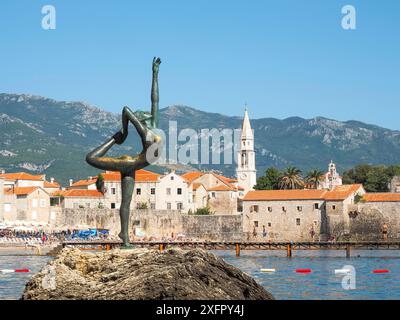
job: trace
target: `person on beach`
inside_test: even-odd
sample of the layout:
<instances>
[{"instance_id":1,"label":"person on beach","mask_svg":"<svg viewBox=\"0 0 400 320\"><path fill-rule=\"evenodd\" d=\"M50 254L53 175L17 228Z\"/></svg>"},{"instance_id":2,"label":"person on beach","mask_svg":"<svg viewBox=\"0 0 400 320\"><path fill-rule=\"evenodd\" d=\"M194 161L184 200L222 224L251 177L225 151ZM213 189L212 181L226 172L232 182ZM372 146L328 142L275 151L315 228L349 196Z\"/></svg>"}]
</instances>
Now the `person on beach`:
<instances>
[{"instance_id":1,"label":"person on beach","mask_svg":"<svg viewBox=\"0 0 400 320\"><path fill-rule=\"evenodd\" d=\"M253 229L253 238L256 238L257 237L257 233L256 226L254 226Z\"/></svg>"},{"instance_id":2,"label":"person on beach","mask_svg":"<svg viewBox=\"0 0 400 320\"><path fill-rule=\"evenodd\" d=\"M382 227L382 230L383 240L386 241L388 240L388 227L386 223L384 223Z\"/></svg>"},{"instance_id":3,"label":"person on beach","mask_svg":"<svg viewBox=\"0 0 400 320\"><path fill-rule=\"evenodd\" d=\"M314 227L314 225L311 225L310 230L310 232L311 240L314 241L315 232Z\"/></svg>"},{"instance_id":4,"label":"person on beach","mask_svg":"<svg viewBox=\"0 0 400 320\"><path fill-rule=\"evenodd\" d=\"M262 234L263 238L266 238L267 237L267 233L265 225L263 225L263 229Z\"/></svg>"}]
</instances>

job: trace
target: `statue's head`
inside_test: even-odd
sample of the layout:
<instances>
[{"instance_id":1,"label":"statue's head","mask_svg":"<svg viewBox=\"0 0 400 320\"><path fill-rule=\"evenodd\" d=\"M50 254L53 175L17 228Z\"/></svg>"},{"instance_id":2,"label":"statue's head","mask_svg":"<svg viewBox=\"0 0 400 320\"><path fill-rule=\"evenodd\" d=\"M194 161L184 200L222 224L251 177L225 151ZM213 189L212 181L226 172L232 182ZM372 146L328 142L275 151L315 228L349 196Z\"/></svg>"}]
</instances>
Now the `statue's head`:
<instances>
[{"instance_id":1,"label":"statue's head","mask_svg":"<svg viewBox=\"0 0 400 320\"><path fill-rule=\"evenodd\" d=\"M134 112L135 116L139 119L139 121L147 127L151 127L152 125L151 123L152 117L151 113L139 110Z\"/></svg>"}]
</instances>

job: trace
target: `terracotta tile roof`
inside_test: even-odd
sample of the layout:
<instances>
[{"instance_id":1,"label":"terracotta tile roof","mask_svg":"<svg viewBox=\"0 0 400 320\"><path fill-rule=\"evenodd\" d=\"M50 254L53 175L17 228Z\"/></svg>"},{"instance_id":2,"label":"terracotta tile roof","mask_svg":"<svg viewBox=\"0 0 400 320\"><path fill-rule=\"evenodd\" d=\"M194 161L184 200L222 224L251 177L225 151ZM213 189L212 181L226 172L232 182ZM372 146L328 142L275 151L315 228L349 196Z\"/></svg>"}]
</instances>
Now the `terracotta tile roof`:
<instances>
[{"instance_id":1,"label":"terracotta tile roof","mask_svg":"<svg viewBox=\"0 0 400 320\"><path fill-rule=\"evenodd\" d=\"M256 190L254 191L249 191L245 196L243 200L247 201L270 200L314 200L323 199L324 194L328 191L324 190Z\"/></svg>"},{"instance_id":2,"label":"terracotta tile roof","mask_svg":"<svg viewBox=\"0 0 400 320\"><path fill-rule=\"evenodd\" d=\"M78 189L69 189L71 190L66 190L56 191L52 193L52 196L62 196L66 198L70 197L89 198L100 198L104 196L102 193L96 190Z\"/></svg>"},{"instance_id":3,"label":"terracotta tile roof","mask_svg":"<svg viewBox=\"0 0 400 320\"><path fill-rule=\"evenodd\" d=\"M147 170L141 169L137 171L136 170L135 181L138 182L156 182L161 175ZM118 172L107 171L100 174L103 176L104 180L109 182L116 181L120 181L122 175Z\"/></svg>"},{"instance_id":4,"label":"terracotta tile roof","mask_svg":"<svg viewBox=\"0 0 400 320\"><path fill-rule=\"evenodd\" d=\"M224 182L230 184L230 183L234 183L237 182L237 179L230 178L220 175L214 173L215 176Z\"/></svg>"},{"instance_id":5,"label":"terracotta tile roof","mask_svg":"<svg viewBox=\"0 0 400 320\"><path fill-rule=\"evenodd\" d=\"M204 175L204 173L199 171L194 171L192 172L188 172L184 174L181 175L182 177L190 183L194 181L196 179Z\"/></svg>"},{"instance_id":6,"label":"terracotta tile roof","mask_svg":"<svg viewBox=\"0 0 400 320\"><path fill-rule=\"evenodd\" d=\"M362 188L362 184L353 184L349 185L345 185L337 186L331 191L327 191L325 195L325 199L329 201L330 200L343 200L347 198L351 195L355 193L361 188Z\"/></svg>"},{"instance_id":7,"label":"terracotta tile roof","mask_svg":"<svg viewBox=\"0 0 400 320\"><path fill-rule=\"evenodd\" d=\"M19 172L17 173L12 173L0 174L0 177L5 179L6 180L10 180L14 181L19 180L41 181L45 180L44 179L44 175L33 175L23 172Z\"/></svg>"},{"instance_id":8,"label":"terracotta tile roof","mask_svg":"<svg viewBox=\"0 0 400 320\"><path fill-rule=\"evenodd\" d=\"M219 185L217 186L212 187L206 190L210 191L233 191L236 189L231 186L223 185Z\"/></svg>"},{"instance_id":9,"label":"terracotta tile roof","mask_svg":"<svg viewBox=\"0 0 400 320\"><path fill-rule=\"evenodd\" d=\"M288 190L261 190L249 191L245 196L243 200L245 201L254 200L258 201L259 200L314 200L312 199L319 200L343 200L347 198L358 191L363 186L360 184L355 184L351 185L344 185L335 187L332 191L317 189Z\"/></svg>"},{"instance_id":10,"label":"terracotta tile roof","mask_svg":"<svg viewBox=\"0 0 400 320\"><path fill-rule=\"evenodd\" d=\"M17 195L28 195L40 188L36 186L34 187L17 187L5 189L4 192L5 194L10 195L14 194Z\"/></svg>"},{"instance_id":11,"label":"terracotta tile roof","mask_svg":"<svg viewBox=\"0 0 400 320\"><path fill-rule=\"evenodd\" d=\"M75 187L88 186L96 183L97 179L97 178L95 179L88 179L80 180L72 184L71 187Z\"/></svg>"},{"instance_id":12,"label":"terracotta tile roof","mask_svg":"<svg viewBox=\"0 0 400 320\"><path fill-rule=\"evenodd\" d=\"M56 182L50 183L52 182L45 181L44 184L44 188L60 188L60 184Z\"/></svg>"},{"instance_id":13,"label":"terracotta tile roof","mask_svg":"<svg viewBox=\"0 0 400 320\"><path fill-rule=\"evenodd\" d=\"M366 193L365 195L364 193L363 200L365 200L367 202L400 202L400 193Z\"/></svg>"},{"instance_id":14,"label":"terracotta tile roof","mask_svg":"<svg viewBox=\"0 0 400 320\"><path fill-rule=\"evenodd\" d=\"M204 185L200 183L194 183L192 184L193 186L193 190L196 190L202 186Z\"/></svg>"}]
</instances>

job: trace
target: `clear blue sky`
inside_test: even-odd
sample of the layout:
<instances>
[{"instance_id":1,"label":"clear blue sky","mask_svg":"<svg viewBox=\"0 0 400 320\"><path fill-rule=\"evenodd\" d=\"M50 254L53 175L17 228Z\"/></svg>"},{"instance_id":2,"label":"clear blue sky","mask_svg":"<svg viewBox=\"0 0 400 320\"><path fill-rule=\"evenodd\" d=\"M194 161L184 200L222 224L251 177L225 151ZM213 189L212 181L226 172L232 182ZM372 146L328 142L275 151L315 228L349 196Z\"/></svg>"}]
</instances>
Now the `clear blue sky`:
<instances>
[{"instance_id":1,"label":"clear blue sky","mask_svg":"<svg viewBox=\"0 0 400 320\"><path fill-rule=\"evenodd\" d=\"M52 0L41 1L1 0L0 5L0 92L36 94L62 100L83 100L108 110L118 112L123 105L144 108L150 105L151 59L157 54L163 61L160 70L160 91L162 107L174 104L185 104L202 110L242 116L244 103L248 102L251 118L300 116L308 118L322 116L342 120L354 119L400 130L400 1L396 0L302 0L258 1L212 0L152 0L148 1ZM46 4L53 4L57 10L57 30L45 31L41 28L41 7ZM357 30L346 31L341 28L341 7L347 4L355 5L357 12Z\"/></svg>"}]
</instances>

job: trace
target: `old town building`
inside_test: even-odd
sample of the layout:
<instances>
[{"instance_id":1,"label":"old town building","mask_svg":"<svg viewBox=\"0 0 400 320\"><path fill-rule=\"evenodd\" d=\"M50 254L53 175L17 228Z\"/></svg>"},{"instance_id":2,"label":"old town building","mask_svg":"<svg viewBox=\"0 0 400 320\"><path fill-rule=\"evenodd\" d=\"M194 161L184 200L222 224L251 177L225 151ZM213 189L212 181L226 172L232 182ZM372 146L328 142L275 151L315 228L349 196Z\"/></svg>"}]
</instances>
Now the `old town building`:
<instances>
[{"instance_id":1,"label":"old town building","mask_svg":"<svg viewBox=\"0 0 400 320\"><path fill-rule=\"evenodd\" d=\"M348 229L349 223L349 211L351 207L355 202L355 197L366 194L361 184L337 186L331 190L258 190L247 193L243 200L243 226L244 232L248 234L249 238L267 238L273 240L303 240L319 239L326 240L330 235L330 230L339 224Z\"/></svg>"}]
</instances>

